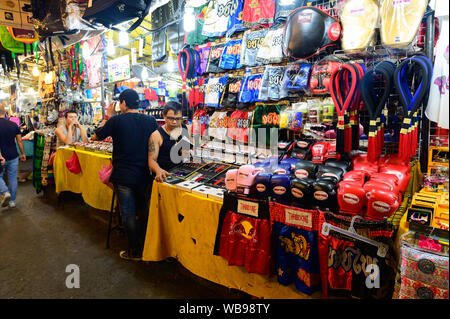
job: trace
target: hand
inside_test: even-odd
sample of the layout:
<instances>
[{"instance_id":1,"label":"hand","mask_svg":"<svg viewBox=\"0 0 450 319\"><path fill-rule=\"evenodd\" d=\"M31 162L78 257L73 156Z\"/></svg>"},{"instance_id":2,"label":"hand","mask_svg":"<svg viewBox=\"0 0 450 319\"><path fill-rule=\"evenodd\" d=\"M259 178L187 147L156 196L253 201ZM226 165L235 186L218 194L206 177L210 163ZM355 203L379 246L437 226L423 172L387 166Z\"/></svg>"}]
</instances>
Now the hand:
<instances>
[{"instance_id":1,"label":"hand","mask_svg":"<svg viewBox=\"0 0 450 319\"><path fill-rule=\"evenodd\" d=\"M6 161L1 155L0 157L0 164L3 165L4 165Z\"/></svg>"},{"instance_id":2,"label":"hand","mask_svg":"<svg viewBox=\"0 0 450 319\"><path fill-rule=\"evenodd\" d=\"M19 158L21 160L19 161L25 162L26 160L26 155L25 154L21 154Z\"/></svg>"},{"instance_id":3,"label":"hand","mask_svg":"<svg viewBox=\"0 0 450 319\"><path fill-rule=\"evenodd\" d=\"M167 177L171 175L171 173L169 173L166 171L162 169L161 169L156 173L156 177L155 178L157 182L162 182L167 180Z\"/></svg>"}]
</instances>

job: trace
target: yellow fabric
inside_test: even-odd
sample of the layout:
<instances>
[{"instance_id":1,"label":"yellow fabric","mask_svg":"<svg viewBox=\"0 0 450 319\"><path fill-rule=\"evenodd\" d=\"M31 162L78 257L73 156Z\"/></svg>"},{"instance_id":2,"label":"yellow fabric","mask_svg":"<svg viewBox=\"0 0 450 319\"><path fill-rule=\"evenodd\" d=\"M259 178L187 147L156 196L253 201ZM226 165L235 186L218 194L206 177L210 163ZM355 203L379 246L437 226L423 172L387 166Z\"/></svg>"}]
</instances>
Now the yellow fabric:
<instances>
[{"instance_id":1,"label":"yellow fabric","mask_svg":"<svg viewBox=\"0 0 450 319\"><path fill-rule=\"evenodd\" d=\"M153 185L146 239L143 254L143 261L159 261L171 257L177 258L182 265L196 275L227 287L243 291L253 296L277 299L299 299L311 297L297 291L294 284L283 286L278 283L276 276L271 277L255 274L249 274L245 267L228 266L228 262L222 257L213 255L214 246L219 218L219 214L222 204L221 202L191 194L166 184L162 184L155 181ZM317 293L312 296L319 299L321 293ZM181 223L178 219L183 217Z\"/></svg>"},{"instance_id":2,"label":"yellow fabric","mask_svg":"<svg viewBox=\"0 0 450 319\"><path fill-rule=\"evenodd\" d=\"M412 42L417 32L426 9L428 0L383 0L380 12L381 20L380 34L383 45L394 47L402 47L406 46Z\"/></svg>"},{"instance_id":3,"label":"yellow fabric","mask_svg":"<svg viewBox=\"0 0 450 319\"><path fill-rule=\"evenodd\" d=\"M58 194L64 191L68 191L81 194L85 202L90 206L97 209L110 211L113 190L101 182L98 173L101 169L102 165L107 167L110 163L111 155L105 155L73 148L58 148L53 164L56 192ZM66 166L66 161L72 156L75 151L77 155L82 169L81 174L74 174L69 171Z\"/></svg>"},{"instance_id":4,"label":"yellow fabric","mask_svg":"<svg viewBox=\"0 0 450 319\"><path fill-rule=\"evenodd\" d=\"M379 10L377 4L372 0L350 0L346 2L341 14L341 19L343 28L342 47L345 50L358 50L366 48L373 39L375 33L375 29L378 22Z\"/></svg>"}]
</instances>

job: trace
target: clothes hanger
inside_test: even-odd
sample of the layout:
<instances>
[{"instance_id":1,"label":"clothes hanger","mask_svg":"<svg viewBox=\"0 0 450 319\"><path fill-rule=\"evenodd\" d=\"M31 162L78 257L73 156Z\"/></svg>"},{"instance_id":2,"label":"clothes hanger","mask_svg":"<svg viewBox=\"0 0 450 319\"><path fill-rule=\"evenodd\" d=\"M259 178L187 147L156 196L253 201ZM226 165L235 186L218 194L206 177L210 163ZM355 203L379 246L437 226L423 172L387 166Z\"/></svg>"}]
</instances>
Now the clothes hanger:
<instances>
[{"instance_id":1,"label":"clothes hanger","mask_svg":"<svg viewBox=\"0 0 450 319\"><path fill-rule=\"evenodd\" d=\"M384 258L386 255L389 248L387 244L376 241L365 237L358 234L357 233L353 226L356 218L363 219L361 216L357 215L352 218L350 226L347 230L337 227L326 222L323 223L321 234L328 237L330 230L343 234L374 246L378 247L377 254L380 257Z\"/></svg>"}]
</instances>

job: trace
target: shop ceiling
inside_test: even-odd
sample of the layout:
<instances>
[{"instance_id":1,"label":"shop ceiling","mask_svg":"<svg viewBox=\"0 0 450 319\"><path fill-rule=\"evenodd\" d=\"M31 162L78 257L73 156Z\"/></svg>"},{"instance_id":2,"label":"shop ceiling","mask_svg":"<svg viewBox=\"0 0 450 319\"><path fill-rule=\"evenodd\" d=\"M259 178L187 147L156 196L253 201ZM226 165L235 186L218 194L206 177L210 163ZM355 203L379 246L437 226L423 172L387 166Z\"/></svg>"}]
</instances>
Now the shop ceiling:
<instances>
[{"instance_id":1,"label":"shop ceiling","mask_svg":"<svg viewBox=\"0 0 450 319\"><path fill-rule=\"evenodd\" d=\"M116 49L114 56L107 55L108 59L110 59L128 54L130 54L132 48L136 48L137 53L139 48L139 40L143 39L144 43L143 50L143 56L137 58L138 63L142 63L148 66L159 66L163 64L168 60L154 63L151 59L152 32L157 31L152 29L151 18L151 13L149 13L138 27L128 34L128 45L124 46L119 44L119 32L112 30L105 30L105 37L113 39ZM26 87L38 86L38 76L33 76L32 70L36 65L36 55L32 56L20 57L21 71L20 75L18 78L16 69L5 76L0 78L0 84L11 81L18 81ZM39 51L39 58L38 67L40 71L45 71L47 66L44 56L44 52ZM127 30L137 19L127 22L115 27L122 30ZM164 5L167 1L162 0L159 5L152 8L153 10L160 6ZM180 20L170 21L168 25L178 22ZM173 57L169 51L168 54L168 59L170 55L173 59Z\"/></svg>"}]
</instances>

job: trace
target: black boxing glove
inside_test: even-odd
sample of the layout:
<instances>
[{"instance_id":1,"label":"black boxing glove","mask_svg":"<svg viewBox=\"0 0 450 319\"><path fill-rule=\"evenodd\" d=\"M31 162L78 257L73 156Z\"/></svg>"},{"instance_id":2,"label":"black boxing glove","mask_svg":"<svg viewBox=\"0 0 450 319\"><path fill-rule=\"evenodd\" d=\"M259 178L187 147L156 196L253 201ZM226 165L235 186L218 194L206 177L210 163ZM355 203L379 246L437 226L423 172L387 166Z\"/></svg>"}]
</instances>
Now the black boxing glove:
<instances>
[{"instance_id":1,"label":"black boxing glove","mask_svg":"<svg viewBox=\"0 0 450 319\"><path fill-rule=\"evenodd\" d=\"M301 139L295 141L291 154L291 157L299 159L308 160L310 160L312 155L311 154L311 146L314 142L311 140L305 139Z\"/></svg>"},{"instance_id":2,"label":"black boxing glove","mask_svg":"<svg viewBox=\"0 0 450 319\"><path fill-rule=\"evenodd\" d=\"M337 167L326 166L324 165L320 165L316 175L316 178L318 178L330 176L336 178L336 182L342 181L341 180L344 174L344 172L341 168Z\"/></svg>"},{"instance_id":3,"label":"black boxing glove","mask_svg":"<svg viewBox=\"0 0 450 319\"><path fill-rule=\"evenodd\" d=\"M302 160L298 162L297 162L295 166L294 172L293 172L296 178L315 178L316 172L317 174L318 165L309 161Z\"/></svg>"},{"instance_id":4,"label":"black boxing glove","mask_svg":"<svg viewBox=\"0 0 450 319\"><path fill-rule=\"evenodd\" d=\"M320 208L324 210L328 209L331 211L337 212L337 187L336 183L325 180L318 179L313 184L313 196L314 204Z\"/></svg>"},{"instance_id":5,"label":"black boxing glove","mask_svg":"<svg viewBox=\"0 0 450 319\"><path fill-rule=\"evenodd\" d=\"M308 178L295 178L291 180L291 187L292 201L301 207L305 208L311 205L312 192L313 188L314 179Z\"/></svg>"}]
</instances>

